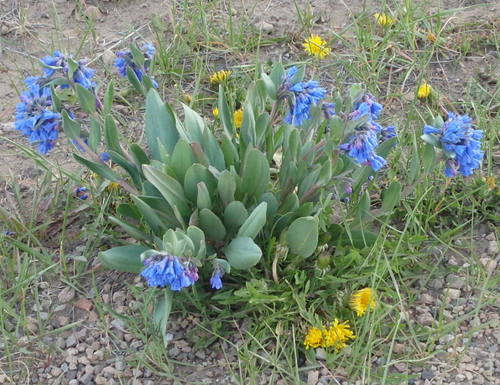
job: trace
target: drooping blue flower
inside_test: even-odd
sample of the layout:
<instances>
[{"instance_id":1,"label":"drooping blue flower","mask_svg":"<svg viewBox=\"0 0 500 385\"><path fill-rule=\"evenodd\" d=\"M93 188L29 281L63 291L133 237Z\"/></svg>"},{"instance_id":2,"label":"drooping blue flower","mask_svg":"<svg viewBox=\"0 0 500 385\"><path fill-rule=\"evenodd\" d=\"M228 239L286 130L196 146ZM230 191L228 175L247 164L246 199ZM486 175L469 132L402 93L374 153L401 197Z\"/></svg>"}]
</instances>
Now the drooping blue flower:
<instances>
[{"instance_id":1,"label":"drooping blue flower","mask_svg":"<svg viewBox=\"0 0 500 385\"><path fill-rule=\"evenodd\" d=\"M214 269L212 275L210 279L210 283L212 288L218 290L222 288L223 287L222 276L223 278L225 272L224 268L223 268L217 264L215 264Z\"/></svg>"},{"instance_id":2,"label":"drooping blue flower","mask_svg":"<svg viewBox=\"0 0 500 385\"><path fill-rule=\"evenodd\" d=\"M388 140L397 136L396 127L391 125L392 126L383 127L380 132L380 136L382 141L384 141Z\"/></svg>"},{"instance_id":3,"label":"drooping blue flower","mask_svg":"<svg viewBox=\"0 0 500 385\"><path fill-rule=\"evenodd\" d=\"M363 131L358 131L349 139L347 143L341 144L339 148L358 163L371 166L374 171L378 171L386 164L386 160L380 156L376 154L375 150L378 145L378 141L376 132L371 130L361 130Z\"/></svg>"},{"instance_id":4,"label":"drooping blue flower","mask_svg":"<svg viewBox=\"0 0 500 385\"><path fill-rule=\"evenodd\" d=\"M149 286L156 287L165 287L169 286L172 291L179 291L183 288L191 286L198 278L196 266L181 262L178 257L169 254L165 255L159 254L149 258L144 261L145 268L140 274L146 279Z\"/></svg>"},{"instance_id":5,"label":"drooping blue flower","mask_svg":"<svg viewBox=\"0 0 500 385\"><path fill-rule=\"evenodd\" d=\"M439 141L447 159L445 169L445 175L448 177L453 177L460 173L465 176L473 175L474 169L479 168L484 156L484 152L481 148L482 144L483 130L473 129L472 120L468 115L459 115L452 112L448 112L448 117L441 128L436 128L427 124L423 129L424 134L432 135L436 137Z\"/></svg>"},{"instance_id":6,"label":"drooping blue flower","mask_svg":"<svg viewBox=\"0 0 500 385\"><path fill-rule=\"evenodd\" d=\"M332 117L337 115L335 109L335 103L329 102L322 104L322 109L325 119L331 119Z\"/></svg>"},{"instance_id":7,"label":"drooping blue flower","mask_svg":"<svg viewBox=\"0 0 500 385\"><path fill-rule=\"evenodd\" d=\"M46 56L40 60L44 68L44 74L47 79L59 73L64 76L68 76L69 70L68 58L72 58L66 56L59 51L55 50L52 56ZM97 84L91 80L95 74L95 70L87 67L85 60L79 60L77 69L74 71L70 80L81 85L87 89L93 89ZM68 88L68 85L62 85L61 88Z\"/></svg>"},{"instance_id":8,"label":"drooping blue flower","mask_svg":"<svg viewBox=\"0 0 500 385\"><path fill-rule=\"evenodd\" d=\"M47 78L52 76L57 72L55 71L67 72L67 65L65 56L59 50L54 51L52 56L48 55L41 59L40 60L44 66L43 70L44 74Z\"/></svg>"},{"instance_id":9,"label":"drooping blue flower","mask_svg":"<svg viewBox=\"0 0 500 385\"><path fill-rule=\"evenodd\" d=\"M289 99L289 110L285 118L285 123L301 126L304 122L306 120L310 119L310 111L312 106L316 104L326 96L326 89L320 87L318 82L314 81L309 81L307 82L299 82L291 86L288 90L292 93L294 97Z\"/></svg>"},{"instance_id":10,"label":"drooping blue flower","mask_svg":"<svg viewBox=\"0 0 500 385\"><path fill-rule=\"evenodd\" d=\"M360 102L356 103L355 110L357 110L363 115L367 113L371 114L373 119L378 119L383 108L381 104L377 102L374 96L370 94L365 94Z\"/></svg>"},{"instance_id":11,"label":"drooping blue flower","mask_svg":"<svg viewBox=\"0 0 500 385\"><path fill-rule=\"evenodd\" d=\"M88 189L84 187L79 187L75 189L75 195L78 199L83 200L89 199L88 198Z\"/></svg>"},{"instance_id":12,"label":"drooping blue flower","mask_svg":"<svg viewBox=\"0 0 500 385\"><path fill-rule=\"evenodd\" d=\"M99 156L100 160L104 163L110 160L111 158L109 153L107 152L101 152Z\"/></svg>"},{"instance_id":13,"label":"drooping blue flower","mask_svg":"<svg viewBox=\"0 0 500 385\"><path fill-rule=\"evenodd\" d=\"M155 46L151 43L144 43L141 48L145 58L144 65L142 66L135 62L132 52L129 50L118 51L116 54L117 57L114 62L114 66L117 68L119 75L123 77L127 76L127 71L129 67L133 70L138 79L142 82L144 74L149 72L150 66L156 51ZM152 79L153 87L158 88L158 83Z\"/></svg>"},{"instance_id":14,"label":"drooping blue flower","mask_svg":"<svg viewBox=\"0 0 500 385\"><path fill-rule=\"evenodd\" d=\"M37 77L29 77L24 81L28 88L25 92L24 90L20 96L21 102L16 105L16 115L15 128L23 133L28 139L30 143L37 143L39 152L43 154L47 153L53 148L58 137L61 121L61 117L59 113L54 112L49 109L52 105L50 88L43 86L44 79Z\"/></svg>"}]
</instances>

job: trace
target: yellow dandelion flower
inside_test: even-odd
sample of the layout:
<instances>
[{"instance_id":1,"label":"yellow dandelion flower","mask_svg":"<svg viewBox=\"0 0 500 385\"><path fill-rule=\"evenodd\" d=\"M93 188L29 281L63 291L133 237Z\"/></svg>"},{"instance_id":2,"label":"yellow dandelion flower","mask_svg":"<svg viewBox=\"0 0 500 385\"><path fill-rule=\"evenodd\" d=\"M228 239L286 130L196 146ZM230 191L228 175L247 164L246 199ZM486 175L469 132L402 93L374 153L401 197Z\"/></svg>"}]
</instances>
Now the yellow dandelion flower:
<instances>
[{"instance_id":1,"label":"yellow dandelion flower","mask_svg":"<svg viewBox=\"0 0 500 385\"><path fill-rule=\"evenodd\" d=\"M314 56L320 59L322 59L331 54L331 48L327 47L327 42L318 35L311 35L310 37L306 38L303 44L304 49L309 55Z\"/></svg>"},{"instance_id":2,"label":"yellow dandelion flower","mask_svg":"<svg viewBox=\"0 0 500 385\"><path fill-rule=\"evenodd\" d=\"M233 118L234 124L236 128L241 128L244 114L243 109L242 110L241 108L233 112Z\"/></svg>"},{"instance_id":3,"label":"yellow dandelion flower","mask_svg":"<svg viewBox=\"0 0 500 385\"><path fill-rule=\"evenodd\" d=\"M322 330L314 327L311 327L306 335L304 339L304 344L306 348L306 349L317 348L322 346L323 342L323 334Z\"/></svg>"},{"instance_id":4,"label":"yellow dandelion flower","mask_svg":"<svg viewBox=\"0 0 500 385\"><path fill-rule=\"evenodd\" d=\"M217 107L215 107L214 109L213 107L212 114L215 118L217 118L219 117L219 111Z\"/></svg>"},{"instance_id":5,"label":"yellow dandelion flower","mask_svg":"<svg viewBox=\"0 0 500 385\"><path fill-rule=\"evenodd\" d=\"M364 288L353 293L350 298L349 303L352 310L355 311L358 316L362 316L368 308L374 309L377 303L375 297L374 291L370 288Z\"/></svg>"},{"instance_id":6,"label":"yellow dandelion flower","mask_svg":"<svg viewBox=\"0 0 500 385\"><path fill-rule=\"evenodd\" d=\"M492 190L496 188L497 187L496 182L496 178L493 176L488 176L484 178L489 190Z\"/></svg>"},{"instance_id":7,"label":"yellow dandelion flower","mask_svg":"<svg viewBox=\"0 0 500 385\"><path fill-rule=\"evenodd\" d=\"M214 73L210 76L210 83L213 84L217 84L221 83L225 81L231 76L232 72L233 71L225 70L221 70Z\"/></svg>"},{"instance_id":8,"label":"yellow dandelion flower","mask_svg":"<svg viewBox=\"0 0 500 385\"><path fill-rule=\"evenodd\" d=\"M106 186L106 190L111 192L112 191L118 190L120 188L120 184L116 182L111 182Z\"/></svg>"},{"instance_id":9,"label":"yellow dandelion flower","mask_svg":"<svg viewBox=\"0 0 500 385\"><path fill-rule=\"evenodd\" d=\"M435 34L429 31L427 34L427 41L432 42L432 43L436 42L437 38Z\"/></svg>"},{"instance_id":10,"label":"yellow dandelion flower","mask_svg":"<svg viewBox=\"0 0 500 385\"><path fill-rule=\"evenodd\" d=\"M336 318L329 328L323 331L323 342L322 346L326 348L327 347L333 347L338 350L346 347L349 340L356 338L353 331L351 329L348 321L341 322Z\"/></svg>"},{"instance_id":11,"label":"yellow dandelion flower","mask_svg":"<svg viewBox=\"0 0 500 385\"><path fill-rule=\"evenodd\" d=\"M378 24L382 26L390 26L396 23L396 19L385 13L375 13L374 16Z\"/></svg>"},{"instance_id":12,"label":"yellow dandelion flower","mask_svg":"<svg viewBox=\"0 0 500 385\"><path fill-rule=\"evenodd\" d=\"M432 91L432 87L428 84L424 82L419 87L417 91L417 97L420 99L426 99L431 95Z\"/></svg>"},{"instance_id":13,"label":"yellow dandelion flower","mask_svg":"<svg viewBox=\"0 0 500 385\"><path fill-rule=\"evenodd\" d=\"M187 93L186 92L183 96L183 99L186 104L190 104L192 101L193 100L192 95L191 95Z\"/></svg>"}]
</instances>

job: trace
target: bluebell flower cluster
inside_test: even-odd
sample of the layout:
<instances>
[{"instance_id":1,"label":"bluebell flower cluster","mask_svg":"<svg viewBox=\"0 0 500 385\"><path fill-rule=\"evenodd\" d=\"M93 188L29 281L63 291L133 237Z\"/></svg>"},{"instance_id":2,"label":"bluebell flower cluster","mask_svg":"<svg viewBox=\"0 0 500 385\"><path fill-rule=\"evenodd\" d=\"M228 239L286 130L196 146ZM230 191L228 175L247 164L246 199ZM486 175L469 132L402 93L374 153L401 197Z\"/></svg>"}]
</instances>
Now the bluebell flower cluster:
<instances>
[{"instance_id":1,"label":"bluebell flower cluster","mask_svg":"<svg viewBox=\"0 0 500 385\"><path fill-rule=\"evenodd\" d=\"M388 140L396 136L396 130L395 126L384 127L376 121L380 116L383 106L374 99L373 95L367 94L363 96L360 102L356 103L354 111L350 113L348 117L350 120L359 119L369 114L368 120L361 127L356 127L355 132L347 141L339 146L340 150L344 152L350 157L354 159L357 163L370 166L376 172L386 165L386 160L382 157L376 154L376 150L380 142Z\"/></svg>"},{"instance_id":2,"label":"bluebell flower cluster","mask_svg":"<svg viewBox=\"0 0 500 385\"><path fill-rule=\"evenodd\" d=\"M68 57L56 50L52 56L46 56L40 60L44 67L43 69L45 77L48 79L59 73L66 77L68 76L69 70ZM77 61L78 66L76 70L74 71L70 80L81 85L87 89L92 89L97 85L92 79L95 74L95 70L87 67L85 59ZM69 87L68 85L62 85L63 89Z\"/></svg>"},{"instance_id":3,"label":"bluebell flower cluster","mask_svg":"<svg viewBox=\"0 0 500 385\"><path fill-rule=\"evenodd\" d=\"M481 150L483 131L474 129L472 123L472 119L467 115L459 115L448 111L448 117L441 128L436 128L429 125L425 125L423 132L428 135L433 135L438 139L444 151L446 158L445 175L448 177L453 177L460 173L464 176L469 176L473 174L475 168L479 168L484 156L484 151Z\"/></svg>"},{"instance_id":4,"label":"bluebell flower cluster","mask_svg":"<svg viewBox=\"0 0 500 385\"><path fill-rule=\"evenodd\" d=\"M168 254L165 255L160 254L147 258L144 262L145 268L140 274L145 278L149 286L154 287L168 287L173 291L179 291L183 288L193 285L198 279L198 271L195 265L189 262L181 262L178 257Z\"/></svg>"},{"instance_id":5,"label":"bluebell flower cluster","mask_svg":"<svg viewBox=\"0 0 500 385\"><path fill-rule=\"evenodd\" d=\"M336 103L326 102L322 104L322 111L325 118L326 119L331 119L332 117L337 115L335 109L335 104Z\"/></svg>"},{"instance_id":6,"label":"bluebell flower cluster","mask_svg":"<svg viewBox=\"0 0 500 385\"><path fill-rule=\"evenodd\" d=\"M40 60L43 66L43 76L31 76L26 78L24 82L28 88L20 94L20 98L21 102L16 105L16 117L15 128L20 131L28 138L29 142L38 144L38 151L42 154L46 154L54 148L61 126L61 115L52 109L52 93L49 85L52 80L56 79L58 74L67 78L69 73L69 69L68 58L59 51L55 51L52 56L46 56ZM77 61L78 67L73 73L72 78L67 80L79 84L88 89L93 89L95 83L91 80L96 70L91 69L86 66L84 61ZM69 84L62 84L61 88L68 88Z\"/></svg>"},{"instance_id":7,"label":"bluebell flower cluster","mask_svg":"<svg viewBox=\"0 0 500 385\"><path fill-rule=\"evenodd\" d=\"M211 277L210 280L211 287L216 290L222 289L223 285L222 278L224 275L225 271L222 267L217 264L214 267L214 269Z\"/></svg>"},{"instance_id":8,"label":"bluebell flower cluster","mask_svg":"<svg viewBox=\"0 0 500 385\"><path fill-rule=\"evenodd\" d=\"M89 199L88 198L88 189L84 187L79 187L75 189L75 195L78 199L83 200Z\"/></svg>"},{"instance_id":9,"label":"bluebell flower cluster","mask_svg":"<svg viewBox=\"0 0 500 385\"><path fill-rule=\"evenodd\" d=\"M123 77L127 76L127 72L128 68L132 69L137 77L142 83L144 74L149 72L150 66L156 51L155 46L151 43L144 43L141 48L142 53L143 52L145 60L144 65L142 66L135 62L132 52L129 50L118 51L116 54L117 57L114 62L114 66L117 68L119 75ZM152 79L153 86L156 88L158 87L158 83Z\"/></svg>"},{"instance_id":10,"label":"bluebell flower cluster","mask_svg":"<svg viewBox=\"0 0 500 385\"><path fill-rule=\"evenodd\" d=\"M282 87L280 87L288 92L284 95L287 97L289 105L289 110L284 119L286 123L301 126L304 122L306 120L310 119L310 111L312 106L317 104L320 100L324 98L326 94L326 90L324 88L320 87L318 81L298 82L293 83L293 77L297 74L298 68L294 66L288 70L283 79Z\"/></svg>"},{"instance_id":11,"label":"bluebell flower cluster","mask_svg":"<svg viewBox=\"0 0 500 385\"><path fill-rule=\"evenodd\" d=\"M54 147L59 133L61 117L59 113L53 112L50 108L52 105L50 88L44 86L44 79L39 77L29 77L25 79L25 83L28 88L20 94L20 98L21 102L16 105L16 115L15 128L23 133L28 139L30 143L37 143L39 152L43 154L47 153Z\"/></svg>"}]
</instances>

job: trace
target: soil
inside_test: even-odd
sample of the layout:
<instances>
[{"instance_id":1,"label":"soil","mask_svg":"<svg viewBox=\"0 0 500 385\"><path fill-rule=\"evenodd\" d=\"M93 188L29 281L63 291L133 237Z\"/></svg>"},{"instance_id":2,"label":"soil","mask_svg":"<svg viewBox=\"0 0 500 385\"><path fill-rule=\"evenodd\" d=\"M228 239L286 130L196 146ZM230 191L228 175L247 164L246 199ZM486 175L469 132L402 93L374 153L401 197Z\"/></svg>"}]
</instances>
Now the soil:
<instances>
[{"instance_id":1,"label":"soil","mask_svg":"<svg viewBox=\"0 0 500 385\"><path fill-rule=\"evenodd\" d=\"M242 335L237 333L230 343L218 341L208 349L193 350L188 336L191 325L200 322L194 315L185 318L174 315L168 355L179 362L174 370L151 366L151 371L136 372L124 364L146 354L147 341L141 336L130 335L118 314L138 317L134 295L122 284L124 280L140 288L141 282L129 275L106 272L97 272L97 286L103 289L97 293L90 282L82 284L90 294L76 293L62 282L41 282L41 313L57 307L48 322L48 328L35 345L29 344L27 338L20 337L19 351L14 353L17 366L17 383L86 385L99 384L169 385L175 383L171 376L183 378L183 383L232 384L231 372L226 366L228 361L237 360L237 352L234 347L241 343ZM140 37L147 40L153 36L149 23L154 15L170 23L176 1L158 0L77 1L57 0L4 0L0 5L0 97L0 180L13 179L27 188L33 186L38 175L33 161L22 154L16 146L3 138L26 145L25 139L12 127L15 105L24 77L38 71L36 61L56 47L76 51L90 23L95 25L95 39L90 35L82 53L98 68L109 69L109 51L125 46L130 40ZM425 374L419 367L421 378L414 384L472 384L497 384L499 353L486 349L499 343L498 332L491 328L476 337L472 344L479 351L467 362L449 372L448 355L438 357ZM494 87L500 76L499 52L486 52L482 55L458 56L451 53L448 58L431 63L429 79L458 100L463 95L465 83L477 78ZM303 34L295 7L296 0L275 0L257 1L237 0L232 3L237 16L246 19L269 37L292 36L299 43ZM363 9L364 0L333 2L329 0L310 1L310 8L304 7L302 12L315 15L314 31L341 31L350 21L350 17ZM484 21L485 25L497 25L500 15L500 4L496 2L446 0L441 3L443 9L477 6L463 10L450 17L450 23L458 29L470 22ZM432 310L448 284L445 280L440 288L428 287L430 302L419 308L409 309L421 323L435 323ZM263 56L288 59L300 51L300 44L279 43L263 49ZM46 157L55 164L74 167L65 139L61 138L55 150ZM308 375L319 384L348 383L346 379L325 369ZM94 300L103 301L113 312L108 315L110 328L103 328L92 304ZM498 249L482 250L485 266L497 273ZM473 311L465 308L480 294L461 286L457 300L465 299L462 311ZM477 316L478 323L499 318L492 307L483 309ZM0 383L10 383L10 373L2 371L2 361L0 356ZM366 10L381 10L381 2L367 1ZM47 331L66 326L68 331L54 337ZM414 89L416 79L408 79L407 91ZM441 1L430 1L429 12L436 8ZM476 374L485 366L481 362L491 362L483 374ZM247 326L244 322L236 327L242 334ZM475 325L464 325L464 334ZM462 341L452 349L469 344ZM485 239L485 233L479 235L478 242ZM342 54L345 47L340 46L337 51ZM29 316L36 320L37 313ZM155 370L163 375L153 374ZM33 329L34 334L41 332Z\"/></svg>"}]
</instances>

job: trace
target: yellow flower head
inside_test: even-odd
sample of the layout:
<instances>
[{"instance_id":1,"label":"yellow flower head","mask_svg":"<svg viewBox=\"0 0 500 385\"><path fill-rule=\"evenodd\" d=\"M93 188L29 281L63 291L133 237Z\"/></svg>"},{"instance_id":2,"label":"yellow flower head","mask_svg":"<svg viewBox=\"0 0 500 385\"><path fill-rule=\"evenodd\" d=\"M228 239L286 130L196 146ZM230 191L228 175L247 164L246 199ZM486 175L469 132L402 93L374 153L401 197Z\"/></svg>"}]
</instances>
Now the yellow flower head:
<instances>
[{"instance_id":1,"label":"yellow flower head","mask_svg":"<svg viewBox=\"0 0 500 385\"><path fill-rule=\"evenodd\" d=\"M318 35L311 35L310 37L306 38L303 44L304 49L309 55L314 56L320 59L322 59L327 56L331 53L331 48L327 47L327 42Z\"/></svg>"},{"instance_id":2,"label":"yellow flower head","mask_svg":"<svg viewBox=\"0 0 500 385\"><path fill-rule=\"evenodd\" d=\"M358 316L362 316L368 308L374 309L377 303L375 297L374 291L370 288L364 288L353 293L350 298L349 303L352 310L355 311Z\"/></svg>"},{"instance_id":3,"label":"yellow flower head","mask_svg":"<svg viewBox=\"0 0 500 385\"><path fill-rule=\"evenodd\" d=\"M210 76L210 83L213 84L217 84L221 83L225 81L231 76L232 72L233 71L225 70L221 70L214 73Z\"/></svg>"},{"instance_id":4,"label":"yellow flower head","mask_svg":"<svg viewBox=\"0 0 500 385\"><path fill-rule=\"evenodd\" d=\"M106 186L106 190L111 192L112 191L118 190L120 188L120 184L116 182L111 182Z\"/></svg>"},{"instance_id":5,"label":"yellow flower head","mask_svg":"<svg viewBox=\"0 0 500 385\"><path fill-rule=\"evenodd\" d=\"M417 97L420 99L425 99L429 97L431 95L432 91L432 87L428 84L424 82L419 87L417 93Z\"/></svg>"},{"instance_id":6,"label":"yellow flower head","mask_svg":"<svg viewBox=\"0 0 500 385\"><path fill-rule=\"evenodd\" d=\"M431 43L436 42L437 38L435 34L429 31L427 34L427 41L431 42L433 42Z\"/></svg>"},{"instance_id":7,"label":"yellow flower head","mask_svg":"<svg viewBox=\"0 0 500 385\"><path fill-rule=\"evenodd\" d=\"M219 117L219 111L217 107L215 107L214 109L213 107L212 114L215 118L217 118Z\"/></svg>"},{"instance_id":8,"label":"yellow flower head","mask_svg":"<svg viewBox=\"0 0 500 385\"><path fill-rule=\"evenodd\" d=\"M489 190L493 190L496 189L497 185L496 184L496 180L495 176L488 176L484 178Z\"/></svg>"},{"instance_id":9,"label":"yellow flower head","mask_svg":"<svg viewBox=\"0 0 500 385\"><path fill-rule=\"evenodd\" d=\"M308 332L304 339L304 344L306 348L306 349L315 348L321 347L323 342L323 334L322 330L314 327L311 327Z\"/></svg>"},{"instance_id":10,"label":"yellow flower head","mask_svg":"<svg viewBox=\"0 0 500 385\"><path fill-rule=\"evenodd\" d=\"M329 328L323 331L323 341L322 346L326 348L327 347L333 347L338 350L346 347L348 340L356 338L347 321L341 322L336 318Z\"/></svg>"},{"instance_id":11,"label":"yellow flower head","mask_svg":"<svg viewBox=\"0 0 500 385\"><path fill-rule=\"evenodd\" d=\"M244 114L243 109L242 110L241 108L233 112L233 118L234 124L236 128L241 128Z\"/></svg>"},{"instance_id":12,"label":"yellow flower head","mask_svg":"<svg viewBox=\"0 0 500 385\"><path fill-rule=\"evenodd\" d=\"M183 96L183 99L186 104L190 104L191 103L193 98L191 97L193 96L187 93L186 92Z\"/></svg>"},{"instance_id":13,"label":"yellow flower head","mask_svg":"<svg viewBox=\"0 0 500 385\"><path fill-rule=\"evenodd\" d=\"M390 26L396 23L396 19L387 14L383 13L375 13L374 16L378 24L382 26Z\"/></svg>"}]
</instances>

